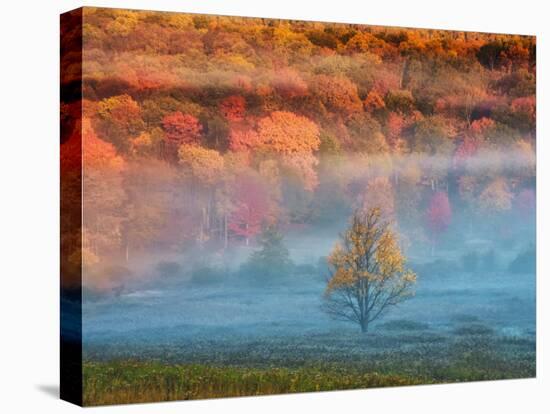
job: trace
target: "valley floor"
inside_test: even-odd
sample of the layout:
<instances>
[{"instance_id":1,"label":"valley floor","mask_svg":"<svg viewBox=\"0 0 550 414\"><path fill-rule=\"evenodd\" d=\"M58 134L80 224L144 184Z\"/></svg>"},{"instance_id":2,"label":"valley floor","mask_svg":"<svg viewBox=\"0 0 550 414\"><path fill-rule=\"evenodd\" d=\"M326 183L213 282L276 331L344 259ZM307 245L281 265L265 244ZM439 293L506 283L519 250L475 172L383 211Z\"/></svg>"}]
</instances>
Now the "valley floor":
<instances>
[{"instance_id":1,"label":"valley floor","mask_svg":"<svg viewBox=\"0 0 550 414\"><path fill-rule=\"evenodd\" d=\"M445 331L435 331L427 325L402 320L380 325L375 331L366 335L347 331L304 335L295 337L253 338L237 337L220 340L202 340L168 343L161 345L94 346L87 350L84 368L84 405L98 405L259 395L427 384L523 378L536 376L535 336L527 334L520 337L497 334L480 322L467 320L457 321L452 329Z\"/></svg>"}]
</instances>

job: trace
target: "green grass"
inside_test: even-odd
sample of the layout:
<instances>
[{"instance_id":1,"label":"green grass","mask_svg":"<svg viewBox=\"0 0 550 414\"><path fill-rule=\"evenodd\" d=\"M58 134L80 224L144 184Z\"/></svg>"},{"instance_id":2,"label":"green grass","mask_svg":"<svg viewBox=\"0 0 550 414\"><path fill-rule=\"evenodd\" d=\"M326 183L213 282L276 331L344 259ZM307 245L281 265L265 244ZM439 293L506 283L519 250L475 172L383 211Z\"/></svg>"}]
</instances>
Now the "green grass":
<instances>
[{"instance_id":1,"label":"green grass","mask_svg":"<svg viewBox=\"0 0 550 414\"><path fill-rule=\"evenodd\" d=\"M415 324L405 321L397 321L367 335L349 332L311 334L293 337L269 337L250 339L238 337L226 337L222 340L199 339L151 345L127 342L112 342L108 345L88 346L85 350L84 379L84 405L100 405L244 396L426 384L522 378L530 378L536 375L536 348L534 336L512 337L498 335L481 322L454 322L445 330L430 330L428 325Z\"/></svg>"},{"instance_id":2,"label":"green grass","mask_svg":"<svg viewBox=\"0 0 550 414\"><path fill-rule=\"evenodd\" d=\"M428 380L397 375L382 374L374 372L362 373L355 370L347 370L343 367L330 367L314 366L294 369L284 368L270 368L216 367L201 365L167 365L151 362L118 361L107 363L85 363L84 368L84 406L149 402L245 396L320 391L426 384Z\"/></svg>"}]
</instances>

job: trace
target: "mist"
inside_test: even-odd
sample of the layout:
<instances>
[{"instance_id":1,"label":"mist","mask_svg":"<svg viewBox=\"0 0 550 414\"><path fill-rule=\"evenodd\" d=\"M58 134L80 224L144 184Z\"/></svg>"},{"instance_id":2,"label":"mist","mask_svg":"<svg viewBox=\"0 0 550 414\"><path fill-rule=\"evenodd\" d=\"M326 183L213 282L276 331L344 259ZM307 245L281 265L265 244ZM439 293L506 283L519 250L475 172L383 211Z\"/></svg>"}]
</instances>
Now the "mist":
<instances>
[{"instance_id":1,"label":"mist","mask_svg":"<svg viewBox=\"0 0 550 414\"><path fill-rule=\"evenodd\" d=\"M156 358L185 361L208 357L200 345L204 340L226 349L251 346L259 342L303 346L306 337L309 344L326 344L327 339L361 338L355 325L333 319L321 309L329 275L327 259L354 211L372 205L381 207L397 235L408 265L418 275L413 297L386 312L372 326L367 341L393 336L390 348L400 349L400 336L421 332L437 342L479 334L535 341L535 226L534 181L526 177L534 168L533 158L519 157L516 152L494 152L471 157L467 165L457 166L450 157L432 157L420 154L397 157L340 156L322 160L316 191L296 191L296 176L289 173L281 178L276 189L262 176L254 190L278 192L285 209L275 222L289 259L284 263L250 263L254 253L260 251L261 229L247 239L237 234L202 240L195 230L181 226L182 220L164 223L154 242L125 257L112 258L104 277L93 271L85 275L83 331L86 353L95 359L128 356L146 349ZM190 197L199 198L212 193L211 189L193 188L192 196L188 186L171 184L171 174L139 192L137 204L145 204L158 199L159 190L171 195L169 204L171 212L191 208ZM444 227L430 228L430 206L436 194L445 194L450 208ZM166 249L164 244L178 225L180 230L199 238L199 242ZM469 195L459 184L462 174L476 179L477 195ZM231 360L233 352L220 351L220 361ZM146 173L138 172L139 181L147 180ZM378 348L374 345L366 350L373 353Z\"/></svg>"}]
</instances>

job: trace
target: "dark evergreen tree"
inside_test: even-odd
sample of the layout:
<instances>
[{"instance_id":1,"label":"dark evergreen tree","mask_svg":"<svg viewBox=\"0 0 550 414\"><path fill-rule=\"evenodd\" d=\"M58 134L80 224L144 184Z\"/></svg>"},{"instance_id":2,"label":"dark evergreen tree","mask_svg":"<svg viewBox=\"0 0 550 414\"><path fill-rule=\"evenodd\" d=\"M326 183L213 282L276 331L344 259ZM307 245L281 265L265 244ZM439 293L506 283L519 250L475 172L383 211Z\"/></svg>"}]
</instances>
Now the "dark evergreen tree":
<instances>
[{"instance_id":1,"label":"dark evergreen tree","mask_svg":"<svg viewBox=\"0 0 550 414\"><path fill-rule=\"evenodd\" d=\"M275 225L266 225L263 229L258 239L260 249L253 252L245 266L246 272L257 278L267 278L280 277L289 274L292 268L293 264L290 258L289 251L283 243L283 235L280 233Z\"/></svg>"}]
</instances>

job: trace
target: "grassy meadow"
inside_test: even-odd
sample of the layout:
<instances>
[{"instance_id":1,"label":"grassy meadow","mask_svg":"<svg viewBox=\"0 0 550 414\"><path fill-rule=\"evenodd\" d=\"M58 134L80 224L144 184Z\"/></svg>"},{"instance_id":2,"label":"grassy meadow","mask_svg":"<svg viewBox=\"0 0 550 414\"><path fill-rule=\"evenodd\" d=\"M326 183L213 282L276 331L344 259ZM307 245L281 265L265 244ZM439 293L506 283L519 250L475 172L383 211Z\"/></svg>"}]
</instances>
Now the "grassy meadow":
<instances>
[{"instance_id":1,"label":"grassy meadow","mask_svg":"<svg viewBox=\"0 0 550 414\"><path fill-rule=\"evenodd\" d=\"M85 380L84 397L85 405L100 405L214 398L247 396L363 388L423 384L422 380L398 375L389 375L346 370L341 367L332 367L314 366L294 369L278 368L251 369L239 367L214 367L203 365L166 365L150 362L121 361L110 363L90 363L85 365Z\"/></svg>"},{"instance_id":2,"label":"grassy meadow","mask_svg":"<svg viewBox=\"0 0 550 414\"><path fill-rule=\"evenodd\" d=\"M478 321L463 318L457 319L447 332L433 331L428 325L405 320L399 320L380 324L373 332L366 335L350 332L333 333L253 340L244 338L221 341L197 340L148 348L141 346L112 347L110 352L98 346L84 365L84 403L89 406L98 405L229 397L386 387L395 386L535 377L535 336L521 338L497 334L489 327Z\"/></svg>"}]
</instances>

